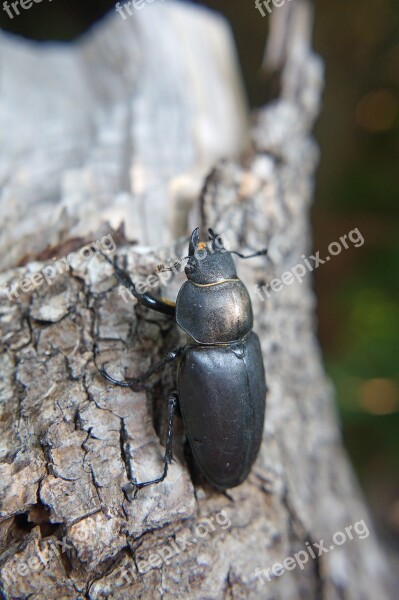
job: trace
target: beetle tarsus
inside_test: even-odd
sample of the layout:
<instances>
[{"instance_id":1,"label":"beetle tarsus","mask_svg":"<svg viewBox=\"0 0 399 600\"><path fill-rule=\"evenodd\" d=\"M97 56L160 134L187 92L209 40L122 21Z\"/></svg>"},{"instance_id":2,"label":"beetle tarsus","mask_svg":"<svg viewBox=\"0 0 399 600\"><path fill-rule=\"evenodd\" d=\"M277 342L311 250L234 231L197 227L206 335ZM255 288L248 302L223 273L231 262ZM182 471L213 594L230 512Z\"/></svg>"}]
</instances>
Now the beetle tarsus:
<instances>
[{"instance_id":1,"label":"beetle tarsus","mask_svg":"<svg viewBox=\"0 0 399 600\"><path fill-rule=\"evenodd\" d=\"M161 483L167 476L168 468L172 461L173 457L173 447L174 417L176 413L179 401L177 393L173 393L168 399L168 429L164 459L164 469L162 475L158 478L150 481L137 483L134 484L136 488L141 489L149 485Z\"/></svg>"},{"instance_id":2,"label":"beetle tarsus","mask_svg":"<svg viewBox=\"0 0 399 600\"><path fill-rule=\"evenodd\" d=\"M103 364L99 370L101 374L106 380L115 385L121 387L130 387L135 383L140 383L140 381L138 380L130 380L130 381L126 379L121 381L115 379L107 372L105 368L105 364Z\"/></svg>"}]
</instances>

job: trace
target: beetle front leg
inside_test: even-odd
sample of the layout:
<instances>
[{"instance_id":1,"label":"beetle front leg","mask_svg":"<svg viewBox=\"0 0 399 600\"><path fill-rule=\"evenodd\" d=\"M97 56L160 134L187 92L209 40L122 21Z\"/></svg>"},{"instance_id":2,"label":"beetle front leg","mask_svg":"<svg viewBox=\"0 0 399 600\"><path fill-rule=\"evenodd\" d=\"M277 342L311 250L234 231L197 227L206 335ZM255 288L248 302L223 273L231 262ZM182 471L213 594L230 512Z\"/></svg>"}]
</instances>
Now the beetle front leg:
<instances>
[{"instance_id":1,"label":"beetle front leg","mask_svg":"<svg viewBox=\"0 0 399 600\"><path fill-rule=\"evenodd\" d=\"M177 393L172 393L168 400L168 429L167 436L164 459L164 469L162 475L158 478L150 481L132 484L137 488L140 489L153 484L157 484L163 481L167 476L169 464L171 464L173 456L172 445L173 441L174 423L174 417L178 408L179 400Z\"/></svg>"},{"instance_id":2,"label":"beetle front leg","mask_svg":"<svg viewBox=\"0 0 399 600\"><path fill-rule=\"evenodd\" d=\"M107 262L113 266L116 279L128 290L129 290L138 301L142 305L163 314L174 317L176 312L176 304L164 298L158 297L150 293L149 291L141 293L138 291L128 272L122 269L104 253L100 251L100 253Z\"/></svg>"},{"instance_id":3,"label":"beetle front leg","mask_svg":"<svg viewBox=\"0 0 399 600\"><path fill-rule=\"evenodd\" d=\"M181 352L181 348L176 348L169 351L159 362L154 365L145 373L135 378L126 378L123 380L117 380L112 377L108 373L105 368L105 364L103 364L99 370L102 376L108 381L115 385L122 387L131 387L135 385L141 385L145 380L168 364L173 362L179 356Z\"/></svg>"}]
</instances>

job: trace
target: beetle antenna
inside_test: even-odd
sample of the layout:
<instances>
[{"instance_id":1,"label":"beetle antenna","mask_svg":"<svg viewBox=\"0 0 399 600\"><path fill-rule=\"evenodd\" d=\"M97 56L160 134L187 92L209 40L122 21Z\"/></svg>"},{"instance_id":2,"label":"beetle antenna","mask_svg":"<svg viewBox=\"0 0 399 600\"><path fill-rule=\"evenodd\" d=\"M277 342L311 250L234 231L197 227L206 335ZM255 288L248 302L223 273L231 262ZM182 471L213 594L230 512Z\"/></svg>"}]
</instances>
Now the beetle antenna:
<instances>
[{"instance_id":1,"label":"beetle antenna","mask_svg":"<svg viewBox=\"0 0 399 600\"><path fill-rule=\"evenodd\" d=\"M246 256L235 251L230 251L230 254L234 254L243 259L248 259L253 258L259 256L267 255L268 251L268 249L263 249L261 250L256 252L256 253Z\"/></svg>"},{"instance_id":2,"label":"beetle antenna","mask_svg":"<svg viewBox=\"0 0 399 600\"><path fill-rule=\"evenodd\" d=\"M177 261L170 267L166 267L162 264L157 266L157 268L156 270L158 273L170 271L174 271L174 269L178 267L183 261L189 258L189 256L185 257L181 258L183 259Z\"/></svg>"}]
</instances>

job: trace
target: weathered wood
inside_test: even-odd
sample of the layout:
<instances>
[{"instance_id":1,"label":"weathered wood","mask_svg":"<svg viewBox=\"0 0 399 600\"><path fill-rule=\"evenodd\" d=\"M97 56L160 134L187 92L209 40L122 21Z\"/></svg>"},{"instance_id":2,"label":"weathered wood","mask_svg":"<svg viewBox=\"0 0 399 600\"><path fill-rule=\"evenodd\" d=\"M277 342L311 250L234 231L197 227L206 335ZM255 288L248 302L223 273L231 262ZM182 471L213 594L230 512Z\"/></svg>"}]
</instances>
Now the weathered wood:
<instances>
[{"instance_id":1,"label":"weathered wood","mask_svg":"<svg viewBox=\"0 0 399 600\"><path fill-rule=\"evenodd\" d=\"M195 197L201 179L216 159L238 156L247 141L247 113L230 32L222 19L204 10L169 1L146 6L124 21L114 13L74 45L25 42L0 30L1 70L0 89L0 204L3 226L0 250L0 267L15 266L24 257L37 254L49 243L55 246L73 236L90 237L107 221L116 229L123 220L127 236L145 245L159 246L183 235L188 207Z\"/></svg>"},{"instance_id":2,"label":"weathered wood","mask_svg":"<svg viewBox=\"0 0 399 600\"><path fill-rule=\"evenodd\" d=\"M309 16L306 3L296 2L278 9L287 41L268 64L281 69L281 96L259 111L250 134L252 144L244 165L233 158L240 148L245 109L234 93L238 86L224 23L211 14L172 3L148 7L127 21L110 18L74 48L39 48L3 35L0 45L16 74L2 78L10 89L0 105L1 129L14 108L20 116L23 105L14 102L23 80L32 90L32 107L20 129L6 131L7 161L2 157L3 205L15 197L15 215L6 207L5 222L20 227L9 230L1 248L12 248L3 259L4 266L43 250L43 209L50 218L48 239L59 246L47 258L77 251L69 257L72 268L47 285L45 280L32 291L10 301L4 288L45 267L38 261L1 273L1 436L0 577L4 598L192 598L371 599L387 597L384 559L372 529L372 523L342 448L331 387L326 380L315 335L313 294L309 275L262 300L255 287L291 269L311 247L309 215L318 150L309 133L318 111L323 77L321 64L309 47ZM175 459L166 482L131 495L124 491L130 478L147 479L160 473L166 397L176 384L173 366L153 378L145 391L124 390L104 383L93 361L98 346L97 363L106 362L115 376L140 374L180 339L175 324L119 296L110 265L98 254L81 261L76 243L63 244L76 235L95 242L110 233L118 243L118 259L126 258L130 272L145 277L170 256L185 256L184 238L170 249L160 246L177 235L172 219L183 204L187 206L176 228L187 232L202 211L205 226L216 227L239 251L269 246L269 257L239 263L239 271L253 299L255 328L261 339L269 389L264 440L259 458L247 482L223 495L201 480L184 449L184 431L176 421ZM366 539L355 538L317 558L262 583L259 572L323 539L328 549L334 533L363 520L371 532ZM186 216L205 168L225 153L232 158L218 163L202 207L195 204ZM122 215L127 224L127 235L139 238L142 246L122 245L123 239L103 223L107 219L116 227ZM76 86L75 103L56 83L64 79ZM167 289L172 297L180 285L177 277ZM196 525L207 516L215 519L202 530ZM143 249L143 244L153 243L158 236L157 249ZM138 33L147 40L139 50ZM150 555L154 566L147 572Z\"/></svg>"}]
</instances>

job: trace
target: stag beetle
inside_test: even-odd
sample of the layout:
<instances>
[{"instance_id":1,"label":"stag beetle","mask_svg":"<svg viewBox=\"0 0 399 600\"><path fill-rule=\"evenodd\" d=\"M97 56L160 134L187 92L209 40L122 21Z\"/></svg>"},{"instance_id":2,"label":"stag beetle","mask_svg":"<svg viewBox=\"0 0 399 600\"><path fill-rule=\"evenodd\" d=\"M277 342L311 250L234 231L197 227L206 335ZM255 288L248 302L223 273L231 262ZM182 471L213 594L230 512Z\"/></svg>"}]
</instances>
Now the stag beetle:
<instances>
[{"instance_id":1,"label":"stag beetle","mask_svg":"<svg viewBox=\"0 0 399 600\"><path fill-rule=\"evenodd\" d=\"M110 376L102 364L100 373L113 384L124 387L131 387L139 384L166 365L178 359L177 391L168 398L168 427L163 473L158 479L134 484L138 489L165 480L172 457L173 421L175 413L180 410L186 432L196 463L209 482L219 489L227 489L237 486L245 480L257 456L261 444L264 420L266 389L264 366L258 336L252 331L253 317L250 298L246 288L237 275L232 253L246 259L266 254L266 249L248 256L226 250L220 236L210 229L208 246L200 240L198 227L191 235L185 272L188 280L181 287L175 304L146 292L141 294L127 273L103 255L114 267L116 277L122 285L129 289L141 304L164 314L172 316L188 336L188 343L183 347L172 350L142 376L119 381ZM198 256L207 249L206 256Z\"/></svg>"}]
</instances>

